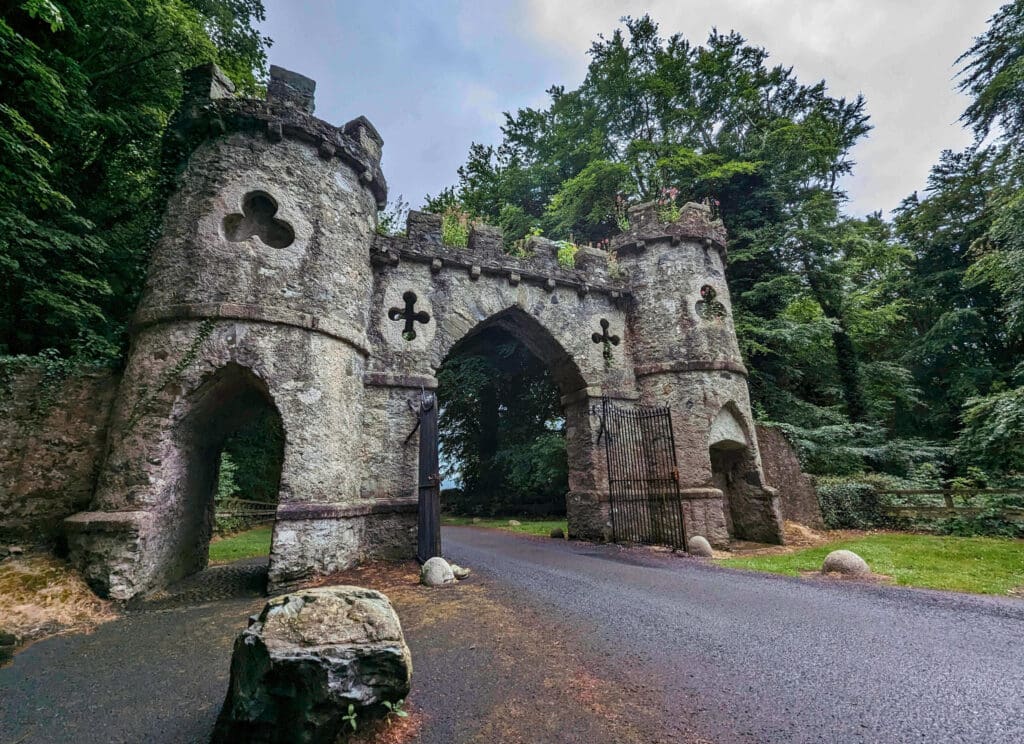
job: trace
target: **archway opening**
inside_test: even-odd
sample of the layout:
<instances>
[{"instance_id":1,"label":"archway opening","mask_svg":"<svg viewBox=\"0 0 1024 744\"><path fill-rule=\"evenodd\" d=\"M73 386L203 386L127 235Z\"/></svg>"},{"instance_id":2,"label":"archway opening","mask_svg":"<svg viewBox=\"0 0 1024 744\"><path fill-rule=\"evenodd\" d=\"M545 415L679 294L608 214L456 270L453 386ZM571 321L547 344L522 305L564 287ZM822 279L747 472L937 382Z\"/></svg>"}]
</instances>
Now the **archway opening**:
<instances>
[{"instance_id":1,"label":"archway opening","mask_svg":"<svg viewBox=\"0 0 1024 744\"><path fill-rule=\"evenodd\" d=\"M748 530L750 516L747 502L750 485L747 481L747 473L754 469L751 450L746 433L736 413L728 406L721 409L712 424L709 439L709 452L713 486L722 491L725 500L724 509L727 529L730 536L739 539L753 539Z\"/></svg>"},{"instance_id":2,"label":"archway opening","mask_svg":"<svg viewBox=\"0 0 1024 744\"><path fill-rule=\"evenodd\" d=\"M579 390L583 383L576 366L546 329L520 311L509 310L481 324L453 346L438 369L439 431L442 479L441 509L447 514L458 517L541 519L560 523L566 518L572 448L567 447L567 423L560 398L567 393Z\"/></svg>"},{"instance_id":3,"label":"archway opening","mask_svg":"<svg viewBox=\"0 0 1024 744\"><path fill-rule=\"evenodd\" d=\"M176 429L175 435L183 461L183 474L175 491L176 498L171 506L176 511L167 579L172 581L204 569L209 561L211 539L216 531L226 532L255 526L259 522L271 521L276 507L284 453L284 438L282 421L264 382L247 369L232 362L212 374L191 396L189 411Z\"/></svg>"}]
</instances>

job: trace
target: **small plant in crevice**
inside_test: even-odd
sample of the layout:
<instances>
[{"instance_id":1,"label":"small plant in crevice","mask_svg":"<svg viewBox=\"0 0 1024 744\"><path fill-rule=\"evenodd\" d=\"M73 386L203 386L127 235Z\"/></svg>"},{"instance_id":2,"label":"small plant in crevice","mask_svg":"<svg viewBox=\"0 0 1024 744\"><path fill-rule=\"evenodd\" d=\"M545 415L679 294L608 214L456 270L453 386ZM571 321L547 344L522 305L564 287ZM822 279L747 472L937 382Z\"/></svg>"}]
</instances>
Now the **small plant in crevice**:
<instances>
[{"instance_id":1,"label":"small plant in crevice","mask_svg":"<svg viewBox=\"0 0 1024 744\"><path fill-rule=\"evenodd\" d=\"M342 721L351 725L351 730L356 731L358 726L357 721L358 714L353 703L349 703L347 710L347 714L342 716Z\"/></svg>"},{"instance_id":2,"label":"small plant in crevice","mask_svg":"<svg viewBox=\"0 0 1024 744\"><path fill-rule=\"evenodd\" d=\"M558 247L557 260L559 265L565 268L573 268L576 254L579 250L580 246L570 241L562 241L557 242Z\"/></svg>"},{"instance_id":3,"label":"small plant in crevice","mask_svg":"<svg viewBox=\"0 0 1024 744\"><path fill-rule=\"evenodd\" d=\"M468 239L471 222L469 213L457 205L450 205L442 214L441 238L443 244L454 247L464 248L468 246Z\"/></svg>"},{"instance_id":4,"label":"small plant in crevice","mask_svg":"<svg viewBox=\"0 0 1024 744\"><path fill-rule=\"evenodd\" d=\"M388 725L391 725L393 717L400 718L405 718L409 716L408 712L404 710L404 699L400 699L392 703L389 701L383 701L383 705L387 711L385 717Z\"/></svg>"},{"instance_id":5,"label":"small plant in crevice","mask_svg":"<svg viewBox=\"0 0 1024 744\"><path fill-rule=\"evenodd\" d=\"M677 202L680 193L679 189L675 187L667 187L660 190L659 198L657 200L658 215L661 222L671 223L678 220L681 213L681 209Z\"/></svg>"},{"instance_id":6,"label":"small plant in crevice","mask_svg":"<svg viewBox=\"0 0 1024 744\"><path fill-rule=\"evenodd\" d=\"M518 258L526 258L530 256L531 252L527 247L530 239L534 237L541 237L544 231L539 227L534 227L528 231L524 237L513 241L507 245L506 252L509 255Z\"/></svg>"},{"instance_id":7,"label":"small plant in crevice","mask_svg":"<svg viewBox=\"0 0 1024 744\"><path fill-rule=\"evenodd\" d=\"M628 211L629 203L625 194L621 192L616 194L614 206L615 222L619 231L623 233L628 232L630 228L630 221L628 217Z\"/></svg>"}]
</instances>

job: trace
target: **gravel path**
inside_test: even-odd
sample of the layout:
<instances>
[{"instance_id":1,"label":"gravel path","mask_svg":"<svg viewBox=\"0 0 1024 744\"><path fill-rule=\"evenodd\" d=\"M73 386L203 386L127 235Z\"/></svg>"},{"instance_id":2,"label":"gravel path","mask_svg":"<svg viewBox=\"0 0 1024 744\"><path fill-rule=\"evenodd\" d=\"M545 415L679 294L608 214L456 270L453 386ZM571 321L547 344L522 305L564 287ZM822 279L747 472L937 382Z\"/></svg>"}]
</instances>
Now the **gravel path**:
<instances>
[{"instance_id":1,"label":"gravel path","mask_svg":"<svg viewBox=\"0 0 1024 744\"><path fill-rule=\"evenodd\" d=\"M369 567L337 578L385 590L399 611L414 658L414 690L409 702L418 728L401 740L433 744L464 742L578 742L582 744L650 744L654 742L1024 742L1024 602L833 582L795 580L715 568L691 559L646 551L533 538L474 528L445 528L445 553L475 573L457 587L433 591L415 585L415 566ZM249 562L211 570L88 634L51 638L22 651L0 674L0 744L58 742L205 742L224 696L232 641L263 600L254 595L262 564Z\"/></svg>"}]
</instances>

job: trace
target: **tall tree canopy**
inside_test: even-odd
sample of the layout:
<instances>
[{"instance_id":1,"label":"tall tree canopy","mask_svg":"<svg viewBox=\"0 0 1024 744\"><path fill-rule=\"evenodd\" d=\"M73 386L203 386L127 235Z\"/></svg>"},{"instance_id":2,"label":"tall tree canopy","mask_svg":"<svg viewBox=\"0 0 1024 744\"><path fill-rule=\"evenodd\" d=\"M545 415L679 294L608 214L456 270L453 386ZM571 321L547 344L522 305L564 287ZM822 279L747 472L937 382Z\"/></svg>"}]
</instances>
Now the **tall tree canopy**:
<instances>
[{"instance_id":1,"label":"tall tree canopy","mask_svg":"<svg viewBox=\"0 0 1024 744\"><path fill-rule=\"evenodd\" d=\"M49 348L90 358L116 358L122 349L124 327L141 287L147 251L158 229L162 206L154 203L161 136L181 97L181 71L206 61L217 61L243 91L257 89L266 64L267 39L253 25L264 18L262 0L82 0L74 3L55 0L6 0L0 22L0 220L0 354L34 354Z\"/></svg>"}]
</instances>

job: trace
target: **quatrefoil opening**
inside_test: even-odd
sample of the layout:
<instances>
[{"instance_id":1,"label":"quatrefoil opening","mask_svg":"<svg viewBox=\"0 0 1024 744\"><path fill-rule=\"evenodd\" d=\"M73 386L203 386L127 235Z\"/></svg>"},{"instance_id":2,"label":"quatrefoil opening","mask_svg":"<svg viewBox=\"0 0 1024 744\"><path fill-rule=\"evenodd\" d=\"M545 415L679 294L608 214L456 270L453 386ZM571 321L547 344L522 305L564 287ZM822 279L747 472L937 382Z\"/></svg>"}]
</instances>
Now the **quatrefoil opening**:
<instances>
[{"instance_id":1,"label":"quatrefoil opening","mask_svg":"<svg viewBox=\"0 0 1024 744\"><path fill-rule=\"evenodd\" d=\"M278 212L278 204L270 195L263 191L253 191L244 195L242 203L242 213L233 213L224 217L223 224L225 237L232 242L243 242L256 235L266 245L276 248L286 248L295 241L294 229L286 222L273 216Z\"/></svg>"}]
</instances>

